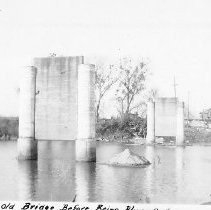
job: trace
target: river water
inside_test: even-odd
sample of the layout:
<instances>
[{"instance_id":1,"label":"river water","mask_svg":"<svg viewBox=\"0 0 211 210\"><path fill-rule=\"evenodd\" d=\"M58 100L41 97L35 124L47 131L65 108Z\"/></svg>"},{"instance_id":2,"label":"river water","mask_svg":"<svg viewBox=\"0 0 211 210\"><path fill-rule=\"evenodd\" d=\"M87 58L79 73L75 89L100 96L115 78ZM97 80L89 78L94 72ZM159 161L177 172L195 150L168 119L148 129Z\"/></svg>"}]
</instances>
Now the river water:
<instances>
[{"instance_id":1,"label":"river water","mask_svg":"<svg viewBox=\"0 0 211 210\"><path fill-rule=\"evenodd\" d=\"M115 154L120 152L127 148L140 155L144 155L152 164L144 168L114 167L99 163L81 163L75 162L74 142L70 141L39 141L38 146L38 161L16 161L17 151L17 142L0 142L0 200L28 200L67 201L71 201L76 194L76 201L82 201L97 202L101 201L108 202L126 202L149 203L172 203L195 204L200 204L211 200L211 147L199 146L192 146L184 148L180 147L166 147L158 146L154 147L137 145L129 145L106 143L97 143L97 162L104 162L110 158Z\"/></svg>"}]
</instances>

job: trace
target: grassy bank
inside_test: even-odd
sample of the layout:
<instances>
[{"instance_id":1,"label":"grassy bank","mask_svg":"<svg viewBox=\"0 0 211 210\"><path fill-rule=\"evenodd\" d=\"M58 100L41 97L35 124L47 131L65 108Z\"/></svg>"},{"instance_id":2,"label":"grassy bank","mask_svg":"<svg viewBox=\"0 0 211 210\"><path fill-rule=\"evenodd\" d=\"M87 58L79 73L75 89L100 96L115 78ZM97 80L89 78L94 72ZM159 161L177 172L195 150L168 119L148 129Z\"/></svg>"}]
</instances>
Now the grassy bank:
<instances>
[{"instance_id":1,"label":"grassy bank","mask_svg":"<svg viewBox=\"0 0 211 210\"><path fill-rule=\"evenodd\" d=\"M97 138L101 140L118 141L122 142L126 141L127 142L129 138L130 139L135 137L140 138L145 138L146 136L147 125L146 120L145 118L140 118L139 116L135 115L129 115L129 116L122 118L121 118L101 119L97 124L96 129L96 134Z\"/></svg>"}]
</instances>

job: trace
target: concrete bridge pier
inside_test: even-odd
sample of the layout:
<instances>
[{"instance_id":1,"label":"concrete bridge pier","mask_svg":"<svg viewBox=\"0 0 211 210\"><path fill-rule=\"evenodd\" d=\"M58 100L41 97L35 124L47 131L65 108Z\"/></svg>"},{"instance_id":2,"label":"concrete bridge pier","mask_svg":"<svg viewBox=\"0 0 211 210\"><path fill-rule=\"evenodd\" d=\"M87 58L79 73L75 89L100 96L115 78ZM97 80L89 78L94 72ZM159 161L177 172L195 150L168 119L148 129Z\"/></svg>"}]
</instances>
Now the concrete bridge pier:
<instances>
[{"instance_id":1,"label":"concrete bridge pier","mask_svg":"<svg viewBox=\"0 0 211 210\"><path fill-rule=\"evenodd\" d=\"M151 101L150 100L147 104L147 133L146 144L150 145L154 143L155 141L155 102Z\"/></svg>"},{"instance_id":2,"label":"concrete bridge pier","mask_svg":"<svg viewBox=\"0 0 211 210\"><path fill-rule=\"evenodd\" d=\"M177 105L177 124L176 128L177 126L176 131L176 145L180 146L184 145L184 102L178 102Z\"/></svg>"},{"instance_id":3,"label":"concrete bridge pier","mask_svg":"<svg viewBox=\"0 0 211 210\"><path fill-rule=\"evenodd\" d=\"M37 142L35 139L35 106L36 84L36 68L32 66L28 66L26 67L25 67L22 73L20 88L20 94L19 115L19 128L18 149L18 159L28 160L37 159Z\"/></svg>"},{"instance_id":4,"label":"concrete bridge pier","mask_svg":"<svg viewBox=\"0 0 211 210\"><path fill-rule=\"evenodd\" d=\"M95 122L96 124L95 117L95 69L94 65L90 65L80 64L78 70L78 127L76 145L76 160L79 161L96 161L96 151L95 130Z\"/></svg>"}]
</instances>

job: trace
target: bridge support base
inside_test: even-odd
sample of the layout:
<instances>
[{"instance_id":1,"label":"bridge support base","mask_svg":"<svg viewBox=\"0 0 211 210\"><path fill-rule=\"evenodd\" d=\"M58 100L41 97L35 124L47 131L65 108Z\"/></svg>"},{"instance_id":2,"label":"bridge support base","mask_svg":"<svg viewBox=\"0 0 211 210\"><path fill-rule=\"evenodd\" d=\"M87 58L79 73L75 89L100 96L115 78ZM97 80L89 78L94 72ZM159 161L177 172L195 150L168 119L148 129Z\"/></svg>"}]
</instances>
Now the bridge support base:
<instances>
[{"instance_id":1,"label":"bridge support base","mask_svg":"<svg viewBox=\"0 0 211 210\"><path fill-rule=\"evenodd\" d=\"M27 160L37 159L37 142L35 139L35 108L36 76L36 68L32 66L28 66L23 69L20 86L20 95L19 116L19 129L18 150L18 159Z\"/></svg>"},{"instance_id":2,"label":"bridge support base","mask_svg":"<svg viewBox=\"0 0 211 210\"><path fill-rule=\"evenodd\" d=\"M147 132L146 143L147 145L151 145L154 144L155 140L155 102L151 101L149 101L147 105Z\"/></svg>"},{"instance_id":3,"label":"bridge support base","mask_svg":"<svg viewBox=\"0 0 211 210\"><path fill-rule=\"evenodd\" d=\"M96 141L92 139L77 139L76 142L76 161L81 161L92 162L96 161Z\"/></svg>"},{"instance_id":4,"label":"bridge support base","mask_svg":"<svg viewBox=\"0 0 211 210\"><path fill-rule=\"evenodd\" d=\"M184 144L184 102L178 102L177 105L177 123L176 138L176 145L179 146L183 146Z\"/></svg>"},{"instance_id":5,"label":"bridge support base","mask_svg":"<svg viewBox=\"0 0 211 210\"><path fill-rule=\"evenodd\" d=\"M25 137L27 138L19 138L18 141L18 159L21 160L36 160L37 158L37 140L36 140L33 138L29 138Z\"/></svg>"},{"instance_id":6,"label":"bridge support base","mask_svg":"<svg viewBox=\"0 0 211 210\"><path fill-rule=\"evenodd\" d=\"M79 161L96 161L96 152L95 131L95 126L96 122L95 115L95 67L92 65L88 65L82 64L79 66L78 73L78 131L76 143L76 160Z\"/></svg>"}]
</instances>

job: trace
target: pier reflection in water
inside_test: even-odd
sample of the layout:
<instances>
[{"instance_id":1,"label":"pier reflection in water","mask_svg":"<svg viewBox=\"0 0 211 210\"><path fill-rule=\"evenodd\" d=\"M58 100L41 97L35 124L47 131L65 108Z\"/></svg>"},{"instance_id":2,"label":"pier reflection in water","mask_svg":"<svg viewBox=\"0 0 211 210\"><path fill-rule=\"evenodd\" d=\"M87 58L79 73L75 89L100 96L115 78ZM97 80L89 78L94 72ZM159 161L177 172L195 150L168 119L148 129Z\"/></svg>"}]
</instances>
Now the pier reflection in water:
<instances>
[{"instance_id":1,"label":"pier reflection in water","mask_svg":"<svg viewBox=\"0 0 211 210\"><path fill-rule=\"evenodd\" d=\"M39 141L38 148L39 157L37 161L16 161L16 142L0 142L0 165L1 169L0 178L0 200L37 200L60 201L72 201L76 194L76 201L117 202L161 203L180 203L199 204L205 202L210 201L211 185L210 172L211 174L211 147L196 146L183 148L184 147L166 147L158 146L154 147L150 146L114 144L108 143L98 143L97 150L97 157L98 163L81 163L75 161L75 147L74 142L62 141ZM122 151L127 148L137 154L145 156L152 164L144 168L114 167L103 164L114 155Z\"/></svg>"},{"instance_id":2,"label":"pier reflection in water","mask_svg":"<svg viewBox=\"0 0 211 210\"><path fill-rule=\"evenodd\" d=\"M39 148L38 171L39 169L38 177L38 181L37 200L65 201L64 200L69 201L73 199L75 195L75 176L76 178L74 145L70 142L64 141L43 141L39 143Z\"/></svg>"},{"instance_id":3,"label":"pier reflection in water","mask_svg":"<svg viewBox=\"0 0 211 210\"><path fill-rule=\"evenodd\" d=\"M92 162L84 163L86 162L77 162L76 165L76 175L75 179L76 185L76 201L87 202L95 201L96 197L95 188L96 190L96 164Z\"/></svg>"},{"instance_id":4,"label":"pier reflection in water","mask_svg":"<svg viewBox=\"0 0 211 210\"><path fill-rule=\"evenodd\" d=\"M175 149L175 180L176 178L175 183L176 187L176 195L175 197L178 202L183 199L181 198L184 196L182 196L184 188L183 189L184 183L184 173L183 173L185 170L185 156L184 158L185 148L183 147L179 147Z\"/></svg>"},{"instance_id":5,"label":"pier reflection in water","mask_svg":"<svg viewBox=\"0 0 211 210\"><path fill-rule=\"evenodd\" d=\"M21 200L36 200L37 190L38 182L37 184L38 178L37 180L38 176L37 161L18 161L18 199Z\"/></svg>"}]
</instances>

